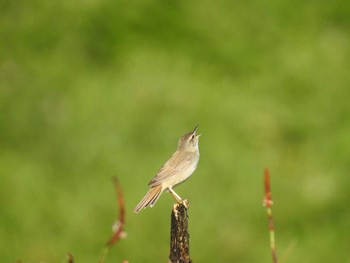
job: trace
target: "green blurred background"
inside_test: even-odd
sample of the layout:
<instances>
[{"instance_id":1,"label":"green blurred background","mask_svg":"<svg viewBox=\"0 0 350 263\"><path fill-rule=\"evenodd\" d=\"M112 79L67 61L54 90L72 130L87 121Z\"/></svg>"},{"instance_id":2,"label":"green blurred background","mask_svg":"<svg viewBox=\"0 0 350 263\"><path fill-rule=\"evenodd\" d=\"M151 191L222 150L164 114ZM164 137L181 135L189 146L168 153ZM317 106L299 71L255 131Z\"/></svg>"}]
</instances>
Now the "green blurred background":
<instances>
[{"instance_id":1,"label":"green blurred background","mask_svg":"<svg viewBox=\"0 0 350 263\"><path fill-rule=\"evenodd\" d=\"M72 252L77 262L96 262L117 215L115 195L111 177L116 174L122 183L127 207L126 230L129 236L111 251L106 262L120 262L124 257L131 262L166 262L169 250L170 212L174 200L165 193L155 207L134 215L132 210L147 190L147 183L175 150L178 138L199 123L201 159L197 171L177 192L191 201L190 217L191 255L193 262L271 262L266 214L262 206L263 190L263 169L269 166L271 171L278 255L288 254L285 262L350 262L349 242L350 238L350 120L350 1L277 1L273 0L233 1L99 1L93 0L71 1L5 1L0 6L0 262L62 262L67 252Z\"/></svg>"}]
</instances>

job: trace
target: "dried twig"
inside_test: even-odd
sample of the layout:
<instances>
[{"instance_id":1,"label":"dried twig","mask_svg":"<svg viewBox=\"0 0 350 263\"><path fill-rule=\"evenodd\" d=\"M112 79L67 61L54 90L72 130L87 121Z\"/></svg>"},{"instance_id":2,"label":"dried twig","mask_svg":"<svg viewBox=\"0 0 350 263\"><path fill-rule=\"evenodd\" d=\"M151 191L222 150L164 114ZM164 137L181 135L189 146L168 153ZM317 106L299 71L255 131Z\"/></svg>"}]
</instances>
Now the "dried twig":
<instances>
[{"instance_id":1,"label":"dried twig","mask_svg":"<svg viewBox=\"0 0 350 263\"><path fill-rule=\"evenodd\" d=\"M265 170L264 180L265 190L265 194L263 202L263 204L266 208L267 212L269 229L270 235L270 244L273 261L274 263L278 263L277 258L275 244L275 235L273 218L272 213L272 205L273 203L271 194L270 177L269 171L267 167Z\"/></svg>"}]
</instances>

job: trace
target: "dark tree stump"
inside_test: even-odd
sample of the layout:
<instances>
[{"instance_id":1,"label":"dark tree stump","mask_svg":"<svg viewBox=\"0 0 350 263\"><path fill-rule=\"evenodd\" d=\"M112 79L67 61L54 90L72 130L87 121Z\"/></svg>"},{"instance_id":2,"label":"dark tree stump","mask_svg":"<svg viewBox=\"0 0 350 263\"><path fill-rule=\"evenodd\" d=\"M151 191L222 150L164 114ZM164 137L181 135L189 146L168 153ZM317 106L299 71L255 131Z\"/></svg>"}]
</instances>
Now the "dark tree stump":
<instances>
[{"instance_id":1,"label":"dark tree stump","mask_svg":"<svg viewBox=\"0 0 350 263\"><path fill-rule=\"evenodd\" d=\"M187 207L182 204L176 204L173 208L171 215L171 226L170 249L169 262L174 263L192 263L189 252L189 241L188 224L188 220Z\"/></svg>"}]
</instances>

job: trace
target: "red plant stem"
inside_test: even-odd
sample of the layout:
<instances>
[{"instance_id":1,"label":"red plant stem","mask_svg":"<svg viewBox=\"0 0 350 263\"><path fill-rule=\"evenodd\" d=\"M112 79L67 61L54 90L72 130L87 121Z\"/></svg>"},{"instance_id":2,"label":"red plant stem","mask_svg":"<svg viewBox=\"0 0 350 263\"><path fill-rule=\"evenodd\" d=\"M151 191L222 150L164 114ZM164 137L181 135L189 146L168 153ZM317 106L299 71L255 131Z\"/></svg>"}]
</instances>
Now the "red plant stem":
<instances>
[{"instance_id":1,"label":"red plant stem","mask_svg":"<svg viewBox=\"0 0 350 263\"><path fill-rule=\"evenodd\" d=\"M274 263L278 263L276 252L275 241L275 237L274 224L272 212L272 204L273 204L271 192L270 181L270 176L268 168L267 169L266 167L264 176L265 194L263 205L265 206L267 210L268 224L270 236L270 245L273 261Z\"/></svg>"},{"instance_id":2,"label":"red plant stem","mask_svg":"<svg viewBox=\"0 0 350 263\"><path fill-rule=\"evenodd\" d=\"M113 229L113 233L109 240L107 242L105 246L100 255L98 263L104 263L104 261L110 248L118 242L121 238L125 237L124 227L125 221L125 207L122 189L118 179L114 175L113 180L113 181L115 188L117 201L119 212L119 217L117 221L116 219L115 225ZM123 262L127 262L125 259Z\"/></svg>"},{"instance_id":3,"label":"red plant stem","mask_svg":"<svg viewBox=\"0 0 350 263\"><path fill-rule=\"evenodd\" d=\"M113 177L113 180L116 192L117 200L119 211L119 218L117 222L117 227L114 232L112 236L107 242L106 246L111 246L115 244L121 237L123 233L123 229L125 222L125 208L123 195L121 187L117 177Z\"/></svg>"}]
</instances>

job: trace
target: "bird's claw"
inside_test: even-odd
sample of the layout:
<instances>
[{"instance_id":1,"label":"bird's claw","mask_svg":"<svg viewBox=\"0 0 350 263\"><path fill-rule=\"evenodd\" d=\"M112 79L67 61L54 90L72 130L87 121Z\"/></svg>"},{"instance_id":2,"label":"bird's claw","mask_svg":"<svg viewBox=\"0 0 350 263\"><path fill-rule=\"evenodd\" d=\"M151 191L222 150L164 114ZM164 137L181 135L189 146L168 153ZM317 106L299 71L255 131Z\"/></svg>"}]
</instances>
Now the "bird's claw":
<instances>
[{"instance_id":1,"label":"bird's claw","mask_svg":"<svg viewBox=\"0 0 350 263\"><path fill-rule=\"evenodd\" d=\"M184 205L187 210L190 206L189 201L186 199L182 200L178 203Z\"/></svg>"}]
</instances>

